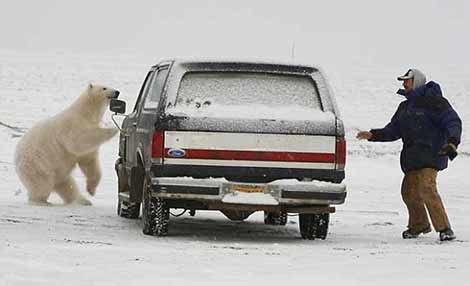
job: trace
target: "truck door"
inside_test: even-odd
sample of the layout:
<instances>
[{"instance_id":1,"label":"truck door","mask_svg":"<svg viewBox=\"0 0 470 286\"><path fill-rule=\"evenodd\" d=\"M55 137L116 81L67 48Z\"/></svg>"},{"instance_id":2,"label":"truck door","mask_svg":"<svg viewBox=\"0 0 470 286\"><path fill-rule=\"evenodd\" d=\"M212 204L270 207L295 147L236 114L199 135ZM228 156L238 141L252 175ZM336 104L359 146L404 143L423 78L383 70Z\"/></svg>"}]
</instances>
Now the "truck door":
<instances>
[{"instance_id":1,"label":"truck door","mask_svg":"<svg viewBox=\"0 0 470 286\"><path fill-rule=\"evenodd\" d=\"M151 147L152 135L155 128L155 123L161 100L162 93L168 73L169 69L168 65L158 67L156 71L144 100L143 107L139 117L137 120L136 137L138 141L137 146L141 150L143 157L145 167L150 167L151 162L147 159L151 158Z\"/></svg>"},{"instance_id":2,"label":"truck door","mask_svg":"<svg viewBox=\"0 0 470 286\"><path fill-rule=\"evenodd\" d=\"M126 142L125 144L126 148L125 155L126 167L130 172L132 168L137 166L137 157L136 159L137 149L137 121L141 112L145 95L147 94L149 87L154 75L154 71L152 69L147 75L139 93L136 103L132 112L128 115L126 119L123 123L123 128L126 133Z\"/></svg>"}]
</instances>

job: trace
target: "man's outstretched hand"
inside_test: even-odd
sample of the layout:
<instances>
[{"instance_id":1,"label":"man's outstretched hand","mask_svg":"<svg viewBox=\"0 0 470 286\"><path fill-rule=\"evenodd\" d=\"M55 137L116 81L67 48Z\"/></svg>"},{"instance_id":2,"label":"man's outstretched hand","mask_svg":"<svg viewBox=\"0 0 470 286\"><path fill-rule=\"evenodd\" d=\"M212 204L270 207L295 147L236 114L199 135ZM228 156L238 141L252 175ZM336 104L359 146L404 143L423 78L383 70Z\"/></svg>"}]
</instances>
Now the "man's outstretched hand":
<instances>
[{"instance_id":1,"label":"man's outstretched hand","mask_svg":"<svg viewBox=\"0 0 470 286\"><path fill-rule=\"evenodd\" d=\"M368 131L359 131L356 136L357 139L364 140L368 140L372 138L372 133Z\"/></svg>"}]
</instances>

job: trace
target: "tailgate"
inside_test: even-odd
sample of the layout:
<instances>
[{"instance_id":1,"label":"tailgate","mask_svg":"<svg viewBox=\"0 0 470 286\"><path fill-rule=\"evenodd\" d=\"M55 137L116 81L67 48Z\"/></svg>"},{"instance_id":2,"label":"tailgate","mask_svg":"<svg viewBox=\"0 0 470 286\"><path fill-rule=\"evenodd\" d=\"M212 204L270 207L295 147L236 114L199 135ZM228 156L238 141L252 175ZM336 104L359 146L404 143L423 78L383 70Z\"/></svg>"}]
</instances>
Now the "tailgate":
<instances>
[{"instance_id":1,"label":"tailgate","mask_svg":"<svg viewBox=\"0 0 470 286\"><path fill-rule=\"evenodd\" d=\"M276 179L287 178L295 178L302 179L307 178L331 181L341 181L344 176L344 172L337 172L336 151L336 137L324 135L276 134L219 132L187 131L164 131L164 140L163 165L162 176L220 177L224 177L230 180L242 181L268 182Z\"/></svg>"}]
</instances>

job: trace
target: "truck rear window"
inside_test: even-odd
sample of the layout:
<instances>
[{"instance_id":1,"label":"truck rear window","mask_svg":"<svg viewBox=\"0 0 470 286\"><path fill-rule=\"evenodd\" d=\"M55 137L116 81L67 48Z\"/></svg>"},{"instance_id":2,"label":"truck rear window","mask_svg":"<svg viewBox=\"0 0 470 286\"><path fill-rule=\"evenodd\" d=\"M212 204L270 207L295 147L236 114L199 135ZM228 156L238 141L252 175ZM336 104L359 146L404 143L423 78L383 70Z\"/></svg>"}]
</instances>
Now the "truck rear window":
<instances>
[{"instance_id":1,"label":"truck rear window","mask_svg":"<svg viewBox=\"0 0 470 286\"><path fill-rule=\"evenodd\" d=\"M313 79L308 76L283 74L246 72L188 72L183 77L177 93L175 108L190 115L234 117L283 118L286 112L290 113L297 112L301 116L313 111L322 111L322 106Z\"/></svg>"}]
</instances>

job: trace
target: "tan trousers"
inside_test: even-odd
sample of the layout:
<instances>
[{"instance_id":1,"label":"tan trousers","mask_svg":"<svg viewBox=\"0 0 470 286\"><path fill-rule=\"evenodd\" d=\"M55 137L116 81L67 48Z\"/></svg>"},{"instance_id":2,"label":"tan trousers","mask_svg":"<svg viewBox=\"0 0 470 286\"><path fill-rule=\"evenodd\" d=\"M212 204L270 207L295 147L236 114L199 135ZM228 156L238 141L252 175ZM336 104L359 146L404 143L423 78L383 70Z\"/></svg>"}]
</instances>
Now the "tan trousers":
<instances>
[{"instance_id":1,"label":"tan trousers","mask_svg":"<svg viewBox=\"0 0 470 286\"><path fill-rule=\"evenodd\" d=\"M425 169L414 170L406 173L402 183L402 187L401 191L403 200L407 207L409 215L408 229L412 232L418 232L430 226L426 210L426 208L429 213L434 229L438 232L451 227L442 201L437 191L436 179L437 175L437 170L430 168L423 168Z\"/></svg>"}]
</instances>

